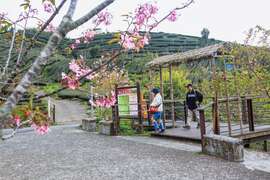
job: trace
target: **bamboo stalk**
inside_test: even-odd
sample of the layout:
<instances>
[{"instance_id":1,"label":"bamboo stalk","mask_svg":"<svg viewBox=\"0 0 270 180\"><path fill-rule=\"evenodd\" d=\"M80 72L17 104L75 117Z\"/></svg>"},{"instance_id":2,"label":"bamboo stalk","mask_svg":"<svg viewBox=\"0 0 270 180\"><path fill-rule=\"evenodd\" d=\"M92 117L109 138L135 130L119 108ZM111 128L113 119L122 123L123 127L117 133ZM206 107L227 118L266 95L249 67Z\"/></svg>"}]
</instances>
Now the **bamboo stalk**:
<instances>
[{"instance_id":1,"label":"bamboo stalk","mask_svg":"<svg viewBox=\"0 0 270 180\"><path fill-rule=\"evenodd\" d=\"M172 117L173 125L174 129L176 127L175 116L174 97L173 81L172 76L172 65L169 66L169 70L170 86L170 97L172 101L171 104L171 109Z\"/></svg>"},{"instance_id":2,"label":"bamboo stalk","mask_svg":"<svg viewBox=\"0 0 270 180\"><path fill-rule=\"evenodd\" d=\"M224 60L224 68L223 72L224 78L225 91L226 101L226 110L227 120L228 126L229 136L231 136L231 117L229 105L229 97L228 92L227 79L226 64L225 58Z\"/></svg>"}]
</instances>

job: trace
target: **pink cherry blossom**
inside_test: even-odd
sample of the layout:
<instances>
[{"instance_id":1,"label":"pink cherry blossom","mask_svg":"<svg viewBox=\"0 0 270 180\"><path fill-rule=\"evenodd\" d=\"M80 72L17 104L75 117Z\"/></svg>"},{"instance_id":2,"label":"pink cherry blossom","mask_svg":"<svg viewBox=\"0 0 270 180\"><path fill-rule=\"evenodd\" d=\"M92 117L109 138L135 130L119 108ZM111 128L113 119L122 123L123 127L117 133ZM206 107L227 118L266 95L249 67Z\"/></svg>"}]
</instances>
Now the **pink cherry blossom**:
<instances>
[{"instance_id":1,"label":"pink cherry blossom","mask_svg":"<svg viewBox=\"0 0 270 180\"><path fill-rule=\"evenodd\" d=\"M75 44L71 44L69 47L72 49L75 49L77 46Z\"/></svg>"},{"instance_id":2,"label":"pink cherry blossom","mask_svg":"<svg viewBox=\"0 0 270 180\"><path fill-rule=\"evenodd\" d=\"M77 45L81 43L80 39L76 39L75 42L76 46Z\"/></svg>"},{"instance_id":3,"label":"pink cherry blossom","mask_svg":"<svg viewBox=\"0 0 270 180\"><path fill-rule=\"evenodd\" d=\"M19 126L21 122L21 120L20 116L16 115L13 117L13 120L17 127L18 126Z\"/></svg>"},{"instance_id":4,"label":"pink cherry blossom","mask_svg":"<svg viewBox=\"0 0 270 180\"><path fill-rule=\"evenodd\" d=\"M35 129L35 130L39 135L43 135L48 133L49 131L49 126L46 124L42 125L38 125L34 123L32 123L31 127Z\"/></svg>"},{"instance_id":5,"label":"pink cherry blossom","mask_svg":"<svg viewBox=\"0 0 270 180\"><path fill-rule=\"evenodd\" d=\"M95 107L110 108L114 105L115 105L116 101L116 97L114 92L112 90L111 95L110 97L106 96L100 97L96 100L95 101L89 100L89 103L93 106Z\"/></svg>"},{"instance_id":6,"label":"pink cherry blossom","mask_svg":"<svg viewBox=\"0 0 270 180\"><path fill-rule=\"evenodd\" d=\"M5 18L7 15L7 13L3 12L1 12L0 15L0 21L4 19L5 19Z\"/></svg>"},{"instance_id":7,"label":"pink cherry blossom","mask_svg":"<svg viewBox=\"0 0 270 180\"><path fill-rule=\"evenodd\" d=\"M77 79L81 78L81 77L86 75L91 72L91 69L87 67L82 67L75 61L77 60L72 60L69 64L69 68L75 75ZM90 80L93 79L94 76L92 75L88 75L86 78ZM80 60L83 61L83 58Z\"/></svg>"},{"instance_id":8,"label":"pink cherry blossom","mask_svg":"<svg viewBox=\"0 0 270 180\"><path fill-rule=\"evenodd\" d=\"M137 41L135 50L138 51L142 48L144 48L145 45L149 44L149 39L147 35L142 36L144 37L138 36L138 41Z\"/></svg>"},{"instance_id":9,"label":"pink cherry blossom","mask_svg":"<svg viewBox=\"0 0 270 180\"><path fill-rule=\"evenodd\" d=\"M88 43L92 40L93 40L96 34L96 32L92 30L87 30L87 31L83 33L84 39L84 43Z\"/></svg>"},{"instance_id":10,"label":"pink cherry blossom","mask_svg":"<svg viewBox=\"0 0 270 180\"><path fill-rule=\"evenodd\" d=\"M49 2L44 2L43 5L44 11L48 13L52 13L54 10L53 5Z\"/></svg>"},{"instance_id":11,"label":"pink cherry blossom","mask_svg":"<svg viewBox=\"0 0 270 180\"><path fill-rule=\"evenodd\" d=\"M175 22L177 19L177 14L176 10L175 10L171 11L171 12L167 19L172 22Z\"/></svg>"},{"instance_id":12,"label":"pink cherry blossom","mask_svg":"<svg viewBox=\"0 0 270 180\"><path fill-rule=\"evenodd\" d=\"M75 62L77 61L73 59L69 64L69 68L71 71L76 72L80 70L81 69L80 66Z\"/></svg>"},{"instance_id":13,"label":"pink cherry blossom","mask_svg":"<svg viewBox=\"0 0 270 180\"><path fill-rule=\"evenodd\" d=\"M130 36L127 34L121 34L120 39L120 40L119 44L123 46L122 47L129 50L131 49L135 49L135 44L132 36Z\"/></svg>"},{"instance_id":14,"label":"pink cherry blossom","mask_svg":"<svg viewBox=\"0 0 270 180\"><path fill-rule=\"evenodd\" d=\"M146 45L149 44L149 39L148 35L141 36L138 32L133 32L135 33L128 35L130 34L121 34L120 40L119 44L125 49L129 50L133 50L131 49L138 51Z\"/></svg>"},{"instance_id":15,"label":"pink cherry blossom","mask_svg":"<svg viewBox=\"0 0 270 180\"><path fill-rule=\"evenodd\" d=\"M136 24L140 27L143 25L158 12L158 6L157 8L156 4L145 3L145 4L140 5L135 11L135 20Z\"/></svg>"},{"instance_id":16,"label":"pink cherry blossom","mask_svg":"<svg viewBox=\"0 0 270 180\"><path fill-rule=\"evenodd\" d=\"M69 88L73 90L79 87L79 81L77 79L73 78L72 78L68 76L64 73L62 73L62 79L61 84L64 86Z\"/></svg>"},{"instance_id":17,"label":"pink cherry blossom","mask_svg":"<svg viewBox=\"0 0 270 180\"><path fill-rule=\"evenodd\" d=\"M112 14L107 11L103 11L98 14L96 19L94 19L93 23L97 26L101 24L108 25L110 25L113 17Z\"/></svg>"}]
</instances>

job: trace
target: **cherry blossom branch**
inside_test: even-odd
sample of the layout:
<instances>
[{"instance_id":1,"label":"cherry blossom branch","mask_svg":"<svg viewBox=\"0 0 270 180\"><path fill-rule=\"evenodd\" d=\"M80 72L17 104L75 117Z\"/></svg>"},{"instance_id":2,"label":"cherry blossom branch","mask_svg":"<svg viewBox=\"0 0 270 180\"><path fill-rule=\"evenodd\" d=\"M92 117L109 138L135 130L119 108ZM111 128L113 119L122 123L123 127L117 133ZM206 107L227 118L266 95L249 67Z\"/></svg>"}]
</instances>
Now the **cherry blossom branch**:
<instances>
[{"instance_id":1,"label":"cherry blossom branch","mask_svg":"<svg viewBox=\"0 0 270 180\"><path fill-rule=\"evenodd\" d=\"M32 121L32 117L33 117L32 115L30 119L23 122L18 125L13 129L12 133L11 133L8 135L2 137L2 140L7 140L15 136L17 132L20 127L27 124Z\"/></svg>"},{"instance_id":2,"label":"cherry blossom branch","mask_svg":"<svg viewBox=\"0 0 270 180\"><path fill-rule=\"evenodd\" d=\"M88 13L84 16L76 20L71 24L69 28L71 29L69 30L72 30L85 23L90 19L96 15L102 10L103 10L105 6L106 7L113 3L116 0L106 0L94 9Z\"/></svg>"},{"instance_id":3,"label":"cherry blossom branch","mask_svg":"<svg viewBox=\"0 0 270 180\"><path fill-rule=\"evenodd\" d=\"M40 34L45 30L55 17L59 12L60 10L66 2L68 0L62 0L58 7L56 8L54 12L50 17L42 26L39 31L35 33L33 37L31 39L30 43L24 52L22 56L22 59L24 59L28 54L32 48L36 43L35 43ZM28 60L25 60L20 63L16 64L16 66L12 72L11 71L9 78L5 81L7 82L15 78L19 73L18 73L20 68L26 64L27 64ZM7 87L8 86L3 86L2 88L1 86L1 91Z\"/></svg>"},{"instance_id":4,"label":"cherry blossom branch","mask_svg":"<svg viewBox=\"0 0 270 180\"><path fill-rule=\"evenodd\" d=\"M38 74L42 71L43 67L47 62L49 57L51 56L53 52L60 43L67 33L73 29L77 27L76 26L70 22L72 22L72 17L76 8L77 0L71 0L71 2L68 10L66 15L63 18L59 26L56 30L51 36L47 44L36 59L31 67L14 90L13 91L11 95L7 98L7 100L1 108L0 111L0 137L2 137L2 127L5 120L12 110L16 105L23 95L27 90L31 84L34 78L36 78ZM105 1L92 10L87 14L87 18L88 20L105 8L114 1L110 0L105 0ZM79 26L83 23L78 23ZM84 21L79 21L82 22Z\"/></svg>"},{"instance_id":5,"label":"cherry blossom branch","mask_svg":"<svg viewBox=\"0 0 270 180\"><path fill-rule=\"evenodd\" d=\"M194 0L189 0L189 1L182 6L183 7L178 7L174 8L173 12L174 10L177 11L184 9L188 7L193 3L194 3ZM152 26L149 31L151 31L162 22L168 18L171 14L171 12L169 13L161 19L154 25L156 26Z\"/></svg>"},{"instance_id":6,"label":"cherry blossom branch","mask_svg":"<svg viewBox=\"0 0 270 180\"><path fill-rule=\"evenodd\" d=\"M121 53L119 52L117 53L104 63L97 67L93 69L89 72L83 76L81 76L78 80L80 81L84 79L88 76L98 71L104 67L105 67L118 57ZM50 96L51 96L60 92L66 89L68 89L68 87L62 87L58 89L53 91L53 92L41 95L35 97L35 100L44 98Z\"/></svg>"},{"instance_id":7,"label":"cherry blossom branch","mask_svg":"<svg viewBox=\"0 0 270 180\"><path fill-rule=\"evenodd\" d=\"M57 47L68 31L66 31L66 27L69 23L71 20L74 11L71 10L71 8L75 8L77 1L78 0L71 0L71 2L67 13L63 18L59 26L56 31L52 34L47 44L36 59L32 66L31 67L17 86L13 91L11 95L7 98L7 100L4 104L0 110L0 119L1 127L4 122L5 118L6 118L17 103L22 97L23 95L27 90L31 84L33 80L41 71L43 66L51 55L55 49ZM2 126L1 128L0 132L2 130ZM2 135L2 131L1 133L0 135Z\"/></svg>"},{"instance_id":8,"label":"cherry blossom branch","mask_svg":"<svg viewBox=\"0 0 270 180\"><path fill-rule=\"evenodd\" d=\"M128 38L126 32L127 33L129 30L130 26L134 23L133 22L134 19L132 17L131 22L128 23L127 31L125 31L126 33L124 33L122 41L120 43L120 47L119 51L115 54L114 54L112 58L98 67L90 71L79 78L78 81L80 81L90 75L97 72L98 71L109 64L114 60L121 54L123 49L123 45L125 41L126 38ZM69 88L67 87L62 87L50 93L43 95L37 96L36 99L38 99L50 96L58 93L65 89ZM148 34L158 25L162 22L166 20L172 14L171 12L166 15L160 20L156 23L156 25L151 27L148 32L145 33ZM179 10L184 9L191 5L191 4L195 1L191 0L190 1L183 5L182 7L176 8L173 10Z\"/></svg>"}]
</instances>

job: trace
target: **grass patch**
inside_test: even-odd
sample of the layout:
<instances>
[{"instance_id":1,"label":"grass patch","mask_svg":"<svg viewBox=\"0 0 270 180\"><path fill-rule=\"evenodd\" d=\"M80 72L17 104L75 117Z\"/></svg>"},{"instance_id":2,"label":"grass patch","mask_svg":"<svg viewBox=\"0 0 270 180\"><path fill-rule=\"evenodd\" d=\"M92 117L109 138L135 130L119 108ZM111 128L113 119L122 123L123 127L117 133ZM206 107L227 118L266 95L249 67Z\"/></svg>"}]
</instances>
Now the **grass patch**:
<instances>
[{"instance_id":1,"label":"grass patch","mask_svg":"<svg viewBox=\"0 0 270 180\"><path fill-rule=\"evenodd\" d=\"M145 130L141 133L140 134L137 130L132 128L132 125L131 120L120 120L120 135L125 136L150 136L151 132L146 130Z\"/></svg>"}]
</instances>

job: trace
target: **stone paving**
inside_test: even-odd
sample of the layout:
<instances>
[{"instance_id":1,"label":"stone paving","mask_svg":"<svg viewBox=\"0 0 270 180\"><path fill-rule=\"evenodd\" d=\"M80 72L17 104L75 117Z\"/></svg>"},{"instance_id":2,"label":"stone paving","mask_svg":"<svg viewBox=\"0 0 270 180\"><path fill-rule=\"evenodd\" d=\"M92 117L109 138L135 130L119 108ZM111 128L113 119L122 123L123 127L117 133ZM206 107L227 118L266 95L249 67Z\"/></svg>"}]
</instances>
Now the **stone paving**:
<instances>
[{"instance_id":1,"label":"stone paving","mask_svg":"<svg viewBox=\"0 0 270 180\"><path fill-rule=\"evenodd\" d=\"M265 172L255 170L252 171L244 167L244 165L237 163L233 163L198 153L198 146L189 151L192 145L187 149L182 148L183 144L175 142L158 143L156 139L147 138L113 137L104 136L93 133L85 132L79 129L78 125L53 126L51 131L48 135L42 136L36 135L33 131L25 130L18 134L12 139L0 143L0 179L7 180L34 179L32 180L68 179L111 180L156 180L167 180L188 180L206 180L210 179L225 180L229 179L260 180L270 180L270 174Z\"/></svg>"}]
</instances>

